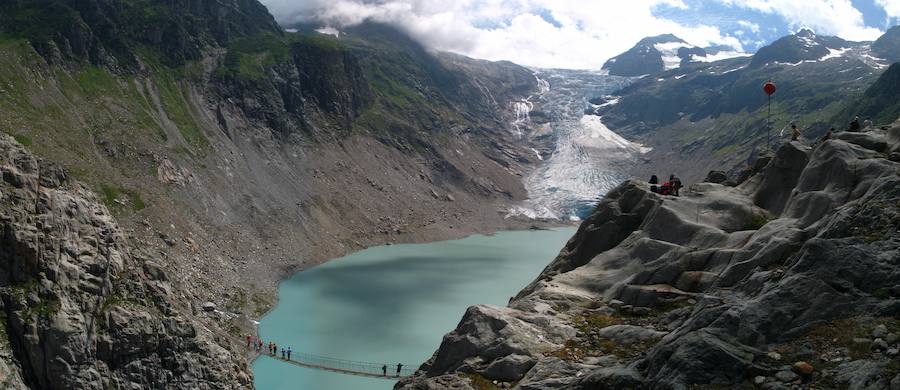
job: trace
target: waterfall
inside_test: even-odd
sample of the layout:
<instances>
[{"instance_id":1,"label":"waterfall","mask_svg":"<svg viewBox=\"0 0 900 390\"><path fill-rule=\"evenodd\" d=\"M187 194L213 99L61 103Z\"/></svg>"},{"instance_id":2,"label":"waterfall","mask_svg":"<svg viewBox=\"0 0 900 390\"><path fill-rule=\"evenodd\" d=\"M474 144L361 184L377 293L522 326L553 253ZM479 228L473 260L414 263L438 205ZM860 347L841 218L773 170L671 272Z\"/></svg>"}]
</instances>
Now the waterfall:
<instances>
[{"instance_id":1,"label":"waterfall","mask_svg":"<svg viewBox=\"0 0 900 390\"><path fill-rule=\"evenodd\" d=\"M521 138L523 135L522 127L528 124L530 120L530 113L533 108L533 103L529 102L530 96L529 98L513 103L513 106L515 114L515 119L513 123L513 126L516 132L516 135Z\"/></svg>"}]
</instances>

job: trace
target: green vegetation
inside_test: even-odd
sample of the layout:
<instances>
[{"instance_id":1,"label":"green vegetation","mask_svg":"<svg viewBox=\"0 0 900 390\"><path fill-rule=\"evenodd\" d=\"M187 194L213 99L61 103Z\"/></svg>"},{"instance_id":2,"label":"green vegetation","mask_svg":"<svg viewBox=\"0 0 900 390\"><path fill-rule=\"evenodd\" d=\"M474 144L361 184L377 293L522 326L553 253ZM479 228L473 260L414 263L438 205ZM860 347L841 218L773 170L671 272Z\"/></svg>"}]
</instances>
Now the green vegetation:
<instances>
[{"instance_id":1,"label":"green vegetation","mask_svg":"<svg viewBox=\"0 0 900 390\"><path fill-rule=\"evenodd\" d=\"M23 146L27 147L31 146L33 142L32 142L31 138L28 137L24 135L12 132L12 131L7 129L3 129L2 132L11 136L19 143Z\"/></svg>"},{"instance_id":2,"label":"green vegetation","mask_svg":"<svg viewBox=\"0 0 900 390\"><path fill-rule=\"evenodd\" d=\"M224 63L217 71L218 76L230 76L245 80L257 81L266 77L266 69L290 58L290 51L284 39L268 33L263 33L256 35L237 39L228 45Z\"/></svg>"},{"instance_id":3,"label":"green vegetation","mask_svg":"<svg viewBox=\"0 0 900 390\"><path fill-rule=\"evenodd\" d=\"M105 70L101 69L97 67L88 65L81 68L76 74L75 78L78 86L87 96L95 97L115 95L119 95L119 91L118 84L114 76Z\"/></svg>"},{"instance_id":4,"label":"green vegetation","mask_svg":"<svg viewBox=\"0 0 900 390\"><path fill-rule=\"evenodd\" d=\"M770 220L766 215L754 213L754 214L750 215L744 223L744 227L743 230L758 230L768 223Z\"/></svg>"},{"instance_id":5,"label":"green vegetation","mask_svg":"<svg viewBox=\"0 0 900 390\"><path fill-rule=\"evenodd\" d=\"M121 295L117 293L114 293L106 297L101 305L100 309L100 313L104 313L113 307L120 305L124 301Z\"/></svg>"},{"instance_id":6,"label":"green vegetation","mask_svg":"<svg viewBox=\"0 0 900 390\"><path fill-rule=\"evenodd\" d=\"M178 80L172 74L165 72L159 72L156 83L162 103L168 116L176 125L183 138L193 147L202 148L208 147L209 143L207 139L193 117L192 110Z\"/></svg>"},{"instance_id":7,"label":"green vegetation","mask_svg":"<svg viewBox=\"0 0 900 390\"><path fill-rule=\"evenodd\" d=\"M469 379L473 388L477 390L499 390L499 387L497 386L491 381L485 378L481 375L476 373L467 373L462 375Z\"/></svg>"},{"instance_id":8,"label":"green vegetation","mask_svg":"<svg viewBox=\"0 0 900 390\"><path fill-rule=\"evenodd\" d=\"M51 40L57 32L68 30L81 20L79 13L61 2L37 1L19 2L13 6L5 6L0 16L0 25L4 25L4 30L13 36L39 42L45 42Z\"/></svg>"},{"instance_id":9,"label":"green vegetation","mask_svg":"<svg viewBox=\"0 0 900 390\"><path fill-rule=\"evenodd\" d=\"M146 205L138 192L121 188L113 185L104 184L101 185L102 201L107 207L113 210L122 210L125 206L125 204L129 204L131 212L135 212L145 209ZM127 198L127 203L121 199L123 198Z\"/></svg>"}]
</instances>

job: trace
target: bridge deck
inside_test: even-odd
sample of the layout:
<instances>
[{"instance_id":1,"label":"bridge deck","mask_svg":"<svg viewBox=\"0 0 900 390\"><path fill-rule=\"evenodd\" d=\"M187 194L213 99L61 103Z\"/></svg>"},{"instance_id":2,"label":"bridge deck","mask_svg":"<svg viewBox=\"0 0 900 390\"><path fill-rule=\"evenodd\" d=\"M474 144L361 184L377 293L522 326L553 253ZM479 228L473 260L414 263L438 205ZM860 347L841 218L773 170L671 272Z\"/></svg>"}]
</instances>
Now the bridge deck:
<instances>
[{"instance_id":1,"label":"bridge deck","mask_svg":"<svg viewBox=\"0 0 900 390\"><path fill-rule=\"evenodd\" d=\"M282 362L305 368L324 370L347 375L352 375L378 379L397 380L412 375L417 367L404 365L401 369L400 374L397 376L396 365L387 364L387 376L383 370L384 364L337 359L307 354L292 354L292 360L282 359L277 356L264 353L260 355Z\"/></svg>"}]
</instances>

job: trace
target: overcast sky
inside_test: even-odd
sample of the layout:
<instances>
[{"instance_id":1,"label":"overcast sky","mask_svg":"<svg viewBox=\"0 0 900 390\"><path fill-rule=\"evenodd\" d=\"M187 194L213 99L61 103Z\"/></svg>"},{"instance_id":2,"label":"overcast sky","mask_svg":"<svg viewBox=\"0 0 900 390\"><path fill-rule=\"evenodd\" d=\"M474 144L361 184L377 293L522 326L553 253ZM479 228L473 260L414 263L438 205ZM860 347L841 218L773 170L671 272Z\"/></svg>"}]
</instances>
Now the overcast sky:
<instances>
[{"instance_id":1,"label":"overcast sky","mask_svg":"<svg viewBox=\"0 0 900 390\"><path fill-rule=\"evenodd\" d=\"M261 0L283 25L298 22L314 22L326 27L339 28L369 19L398 26L429 47L490 60L509 60L523 65L543 67L597 69L607 59L628 49L643 37L671 32L696 46L725 44L744 51L753 51L779 37L808 27L820 34L836 35L849 40L874 40L889 27L900 22L900 0L572 0Z\"/></svg>"}]
</instances>

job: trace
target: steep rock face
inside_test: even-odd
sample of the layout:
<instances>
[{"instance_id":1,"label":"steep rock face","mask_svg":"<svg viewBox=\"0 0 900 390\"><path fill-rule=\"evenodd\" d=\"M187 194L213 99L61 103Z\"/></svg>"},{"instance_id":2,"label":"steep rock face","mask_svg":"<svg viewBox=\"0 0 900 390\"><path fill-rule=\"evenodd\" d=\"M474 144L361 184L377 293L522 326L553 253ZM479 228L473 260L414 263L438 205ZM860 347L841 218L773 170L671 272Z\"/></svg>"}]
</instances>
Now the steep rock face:
<instances>
[{"instance_id":1,"label":"steep rock face","mask_svg":"<svg viewBox=\"0 0 900 390\"><path fill-rule=\"evenodd\" d=\"M487 307L471 312L416 376L398 384L397 388L433 388L438 381L464 387L475 376L504 381L519 389L584 388L633 388L666 389L709 384L735 387L761 385L776 389L795 380L815 386L881 389L900 379L900 373L889 364L896 354L900 295L900 202L898 163L885 159L884 131L834 138L812 149L793 143L784 144L765 169L737 188L702 182L682 191L682 197L658 196L647 191L647 183L629 182L610 193L550 267L510 303L502 316L487 315L501 310ZM591 246L598 238L585 234L587 227L616 222L616 215L609 215L610 203L646 204L637 228L629 227L627 237L611 245ZM530 362L504 378L489 377L488 367L505 359L504 352ZM460 355L458 345L447 340L473 340L475 329L486 329L490 323L491 334L478 332L479 343L504 353L481 354L475 349ZM519 327L517 318L544 318L527 336L545 342L529 344L503 330ZM560 342L557 336L574 327L575 336Z\"/></svg>"},{"instance_id":2,"label":"steep rock face","mask_svg":"<svg viewBox=\"0 0 900 390\"><path fill-rule=\"evenodd\" d=\"M900 90L900 63L895 63L890 66L865 92L859 99L851 104L837 115L835 119L851 118L858 115L862 121L869 117L878 126L892 123L900 117L900 103L896 98L897 91ZM897 32L900 34L900 27Z\"/></svg>"},{"instance_id":3,"label":"steep rock face","mask_svg":"<svg viewBox=\"0 0 900 390\"><path fill-rule=\"evenodd\" d=\"M894 62L900 61L900 26L894 26L886 31L886 32L873 43L871 47L874 55L889 61Z\"/></svg>"},{"instance_id":4,"label":"steep rock face","mask_svg":"<svg viewBox=\"0 0 900 390\"><path fill-rule=\"evenodd\" d=\"M205 363L206 349L227 348L237 342L233 334L254 331L254 322L273 304L276 282L287 273L372 245L441 239L524 225L497 212L508 202L526 196L520 178L535 156L509 136L510 101L525 98L537 87L532 72L516 65L438 56L386 26L363 25L337 39L316 33L279 33L260 24L258 29L239 30L218 40L208 27L234 7L250 16L240 1L150 2L96 2L96 4L168 12L191 10L191 25L198 33L184 35L202 48L194 61L160 57L170 49L127 39L127 30L119 31L129 52L134 48L140 61L133 70L123 65L122 56L105 55L97 61L81 55L61 56L44 48L65 45L54 40L20 39L27 33L0 34L0 131L15 134L34 154L66 166L91 188L128 233L130 242L153 256L132 251L137 264L148 258L168 276L172 294L195 305L210 300L222 310L206 314L184 312L192 320L209 318L209 324L195 326L198 340L161 337L155 311L129 322L140 330L109 324L110 331L95 324L71 330L80 334L127 334L128 345L91 344L83 353L102 356L107 367L84 375L82 359L69 370L52 368L74 378L60 387L102 387L105 381L160 383L182 375L184 387L201 387L208 383L246 384L239 378L222 379L223 372L246 372L244 356L215 352L216 362ZM34 358L11 345L0 354L34 366L13 363L4 369L34 388L52 380L42 370L44 354ZM108 51L113 40L97 38L103 18L87 20L86 11L78 13L99 43L85 53ZM117 25L152 32L161 26L106 15ZM73 45L64 27L47 29ZM126 370L149 366L146 380ZM95 2L58 2L71 8ZM87 318L92 318L94 307L86 305ZM124 297L141 294L122 289ZM41 349L48 337L35 341ZM28 8L31 2L12 4Z\"/></svg>"},{"instance_id":5,"label":"steep rock face","mask_svg":"<svg viewBox=\"0 0 900 390\"><path fill-rule=\"evenodd\" d=\"M0 18L2 29L7 33L29 39L47 58L65 61L87 60L95 64L112 68L134 70L137 66L138 45L158 50L162 60L169 65L180 65L190 60L197 60L208 45L223 46L235 38L262 33L281 35L280 29L264 6L255 0L233 0L221 1L195 0L161 3L144 0L133 1L63 0L13 0L3 2Z\"/></svg>"},{"instance_id":6,"label":"steep rock face","mask_svg":"<svg viewBox=\"0 0 900 390\"><path fill-rule=\"evenodd\" d=\"M0 254L0 300L3 318L2 341L4 354L0 362L8 388L80 389L111 388L236 388L250 386L248 367L231 351L220 346L207 326L184 314L188 309L175 297L175 287L152 254L134 250L105 207L99 204L94 194L69 178L58 166L39 161L7 135L0 135L0 168L3 178L0 188L0 223L2 247Z\"/></svg>"}]
</instances>

